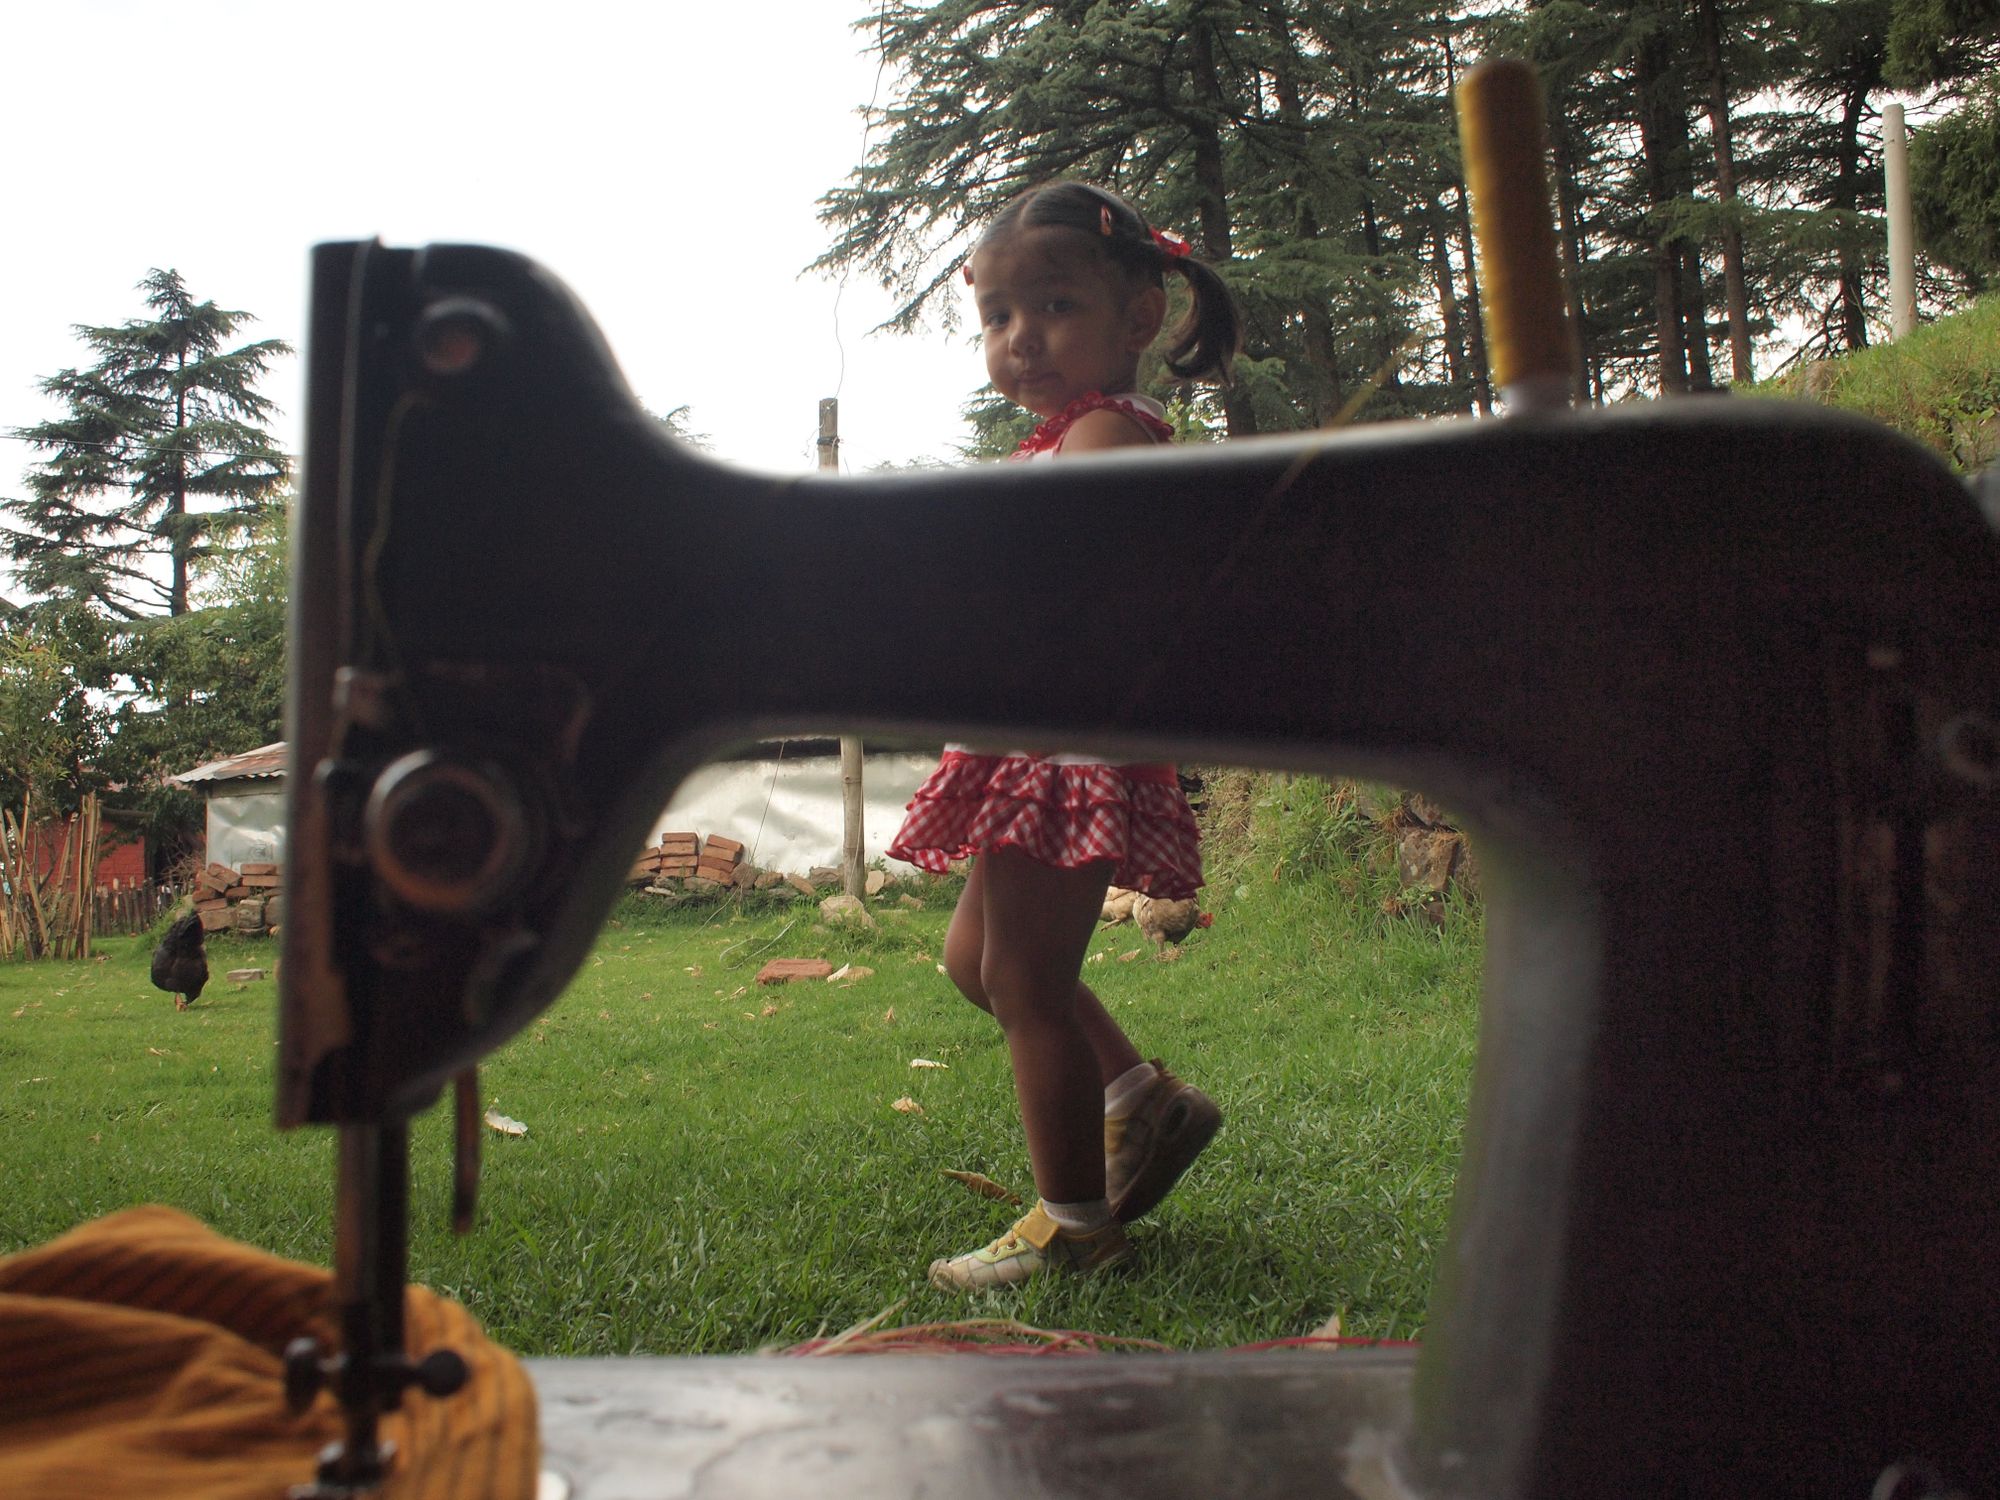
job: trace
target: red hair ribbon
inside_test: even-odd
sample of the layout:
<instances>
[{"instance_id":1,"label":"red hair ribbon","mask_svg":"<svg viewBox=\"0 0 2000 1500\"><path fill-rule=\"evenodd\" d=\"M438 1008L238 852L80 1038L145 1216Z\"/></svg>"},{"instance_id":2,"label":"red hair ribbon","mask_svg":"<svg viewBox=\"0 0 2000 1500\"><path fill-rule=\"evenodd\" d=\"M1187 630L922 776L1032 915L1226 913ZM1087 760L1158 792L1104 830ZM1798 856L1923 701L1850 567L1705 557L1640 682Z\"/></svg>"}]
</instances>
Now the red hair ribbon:
<instances>
[{"instance_id":1,"label":"red hair ribbon","mask_svg":"<svg viewBox=\"0 0 2000 1500\"><path fill-rule=\"evenodd\" d=\"M973 286L973 273L969 261L962 265L962 273L964 281L967 286Z\"/></svg>"},{"instance_id":2,"label":"red hair ribbon","mask_svg":"<svg viewBox=\"0 0 2000 1500\"><path fill-rule=\"evenodd\" d=\"M1184 258L1190 255L1190 247L1186 241L1166 233L1154 227L1150 232L1151 238L1164 254L1173 258Z\"/></svg>"},{"instance_id":3,"label":"red hair ribbon","mask_svg":"<svg viewBox=\"0 0 2000 1500\"><path fill-rule=\"evenodd\" d=\"M1114 230L1112 209L1107 205L1100 205L1100 232L1105 237L1112 237Z\"/></svg>"}]
</instances>

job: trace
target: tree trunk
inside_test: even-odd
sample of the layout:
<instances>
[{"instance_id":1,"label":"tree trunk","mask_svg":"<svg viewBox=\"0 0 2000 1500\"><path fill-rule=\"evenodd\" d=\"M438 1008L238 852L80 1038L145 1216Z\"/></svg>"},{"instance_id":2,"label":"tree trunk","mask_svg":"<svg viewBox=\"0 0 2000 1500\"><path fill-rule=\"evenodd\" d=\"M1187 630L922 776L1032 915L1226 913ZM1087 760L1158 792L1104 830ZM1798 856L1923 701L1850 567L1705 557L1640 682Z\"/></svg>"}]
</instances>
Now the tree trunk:
<instances>
[{"instance_id":1,"label":"tree trunk","mask_svg":"<svg viewBox=\"0 0 2000 1500\"><path fill-rule=\"evenodd\" d=\"M1716 0L1699 0L1702 37L1710 88L1708 110L1714 148L1718 195L1727 213L1720 241L1731 354L1731 379L1745 384L1755 379L1749 319L1741 227L1734 216L1738 205L1727 82L1723 60L1720 23Z\"/></svg>"},{"instance_id":2,"label":"tree trunk","mask_svg":"<svg viewBox=\"0 0 2000 1500\"><path fill-rule=\"evenodd\" d=\"M1308 359L1319 379L1313 382L1310 399L1314 426L1328 426L1344 405L1344 387L1328 301L1315 295L1305 302L1301 313ZM1272 76L1281 120L1298 128L1309 140L1308 123L1298 85L1298 55L1283 0L1273 0L1264 9L1272 34L1281 39L1281 63ZM1300 193L1295 223L1298 238L1310 241L1319 239L1321 230L1307 194Z\"/></svg>"},{"instance_id":3,"label":"tree trunk","mask_svg":"<svg viewBox=\"0 0 2000 1500\"><path fill-rule=\"evenodd\" d=\"M1601 379L1591 379L1599 364L1586 319L1582 291L1583 244L1577 205L1578 196L1572 135L1560 112L1556 98L1550 98L1550 135L1565 298L1580 353L1577 398L1579 402L1601 402Z\"/></svg>"},{"instance_id":4,"label":"tree trunk","mask_svg":"<svg viewBox=\"0 0 2000 1500\"><path fill-rule=\"evenodd\" d=\"M188 542L183 522L187 506L186 452L180 447L180 438L186 427L185 388L177 379L176 408L173 438L176 444L174 463L175 481L169 521L169 541L171 564L169 614L177 617L188 612L189 573ZM184 372L185 353L177 355L177 372Z\"/></svg>"},{"instance_id":5,"label":"tree trunk","mask_svg":"<svg viewBox=\"0 0 2000 1500\"><path fill-rule=\"evenodd\" d=\"M1467 343L1472 368L1473 398L1480 412L1491 415L1492 393L1489 362L1484 337L1481 295L1475 271L1474 244L1467 192L1461 171L1453 182L1456 231L1467 280L1465 307ZM1448 28L1441 37L1446 69L1447 96L1455 95L1457 80L1455 56Z\"/></svg>"},{"instance_id":6,"label":"tree trunk","mask_svg":"<svg viewBox=\"0 0 2000 1500\"><path fill-rule=\"evenodd\" d=\"M1463 333L1454 285L1443 212L1441 208L1432 215L1432 266L1439 302L1440 316L1448 376L1456 399L1465 400L1469 394Z\"/></svg>"},{"instance_id":7,"label":"tree trunk","mask_svg":"<svg viewBox=\"0 0 2000 1500\"><path fill-rule=\"evenodd\" d=\"M1222 145L1216 120L1227 108L1216 65L1213 28L1205 19L1194 26L1190 37L1194 57L1193 80L1209 112L1193 127L1194 145L1193 157L1203 258L1217 267L1233 258L1232 237ZM1254 411L1246 395L1234 387L1225 387L1221 399L1229 437L1247 436L1258 431Z\"/></svg>"},{"instance_id":8,"label":"tree trunk","mask_svg":"<svg viewBox=\"0 0 2000 1500\"><path fill-rule=\"evenodd\" d=\"M1675 136L1671 120L1673 103L1664 36L1654 35L1639 47L1636 61L1641 141L1650 208L1661 209L1673 199L1672 174L1668 158ZM1659 388L1662 396L1687 392L1688 380L1680 289L1681 278L1677 246L1662 238L1650 249L1653 269Z\"/></svg>"},{"instance_id":9,"label":"tree trunk","mask_svg":"<svg viewBox=\"0 0 2000 1500\"><path fill-rule=\"evenodd\" d=\"M1834 206L1852 217L1859 214L1861 153L1860 126L1867 99L1866 88L1851 89L1844 98ZM1859 251L1852 243L1845 243L1839 253L1839 303L1841 330L1848 350L1858 350L1867 346L1862 260Z\"/></svg>"},{"instance_id":10,"label":"tree trunk","mask_svg":"<svg viewBox=\"0 0 2000 1500\"><path fill-rule=\"evenodd\" d=\"M1685 240L1680 243L1681 291L1684 320L1684 338L1688 362L1691 391L1712 391L1715 387L1709 352L1707 306L1699 246Z\"/></svg>"}]
</instances>

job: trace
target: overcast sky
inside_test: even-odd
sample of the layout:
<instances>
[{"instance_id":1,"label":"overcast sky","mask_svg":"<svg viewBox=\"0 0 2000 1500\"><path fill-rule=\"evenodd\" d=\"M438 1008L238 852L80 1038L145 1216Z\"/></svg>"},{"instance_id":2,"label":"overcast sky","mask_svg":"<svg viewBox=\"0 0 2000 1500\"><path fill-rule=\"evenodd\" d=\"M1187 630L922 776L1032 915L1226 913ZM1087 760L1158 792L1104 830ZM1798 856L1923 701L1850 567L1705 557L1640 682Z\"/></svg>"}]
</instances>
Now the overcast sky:
<instances>
[{"instance_id":1,"label":"overcast sky","mask_svg":"<svg viewBox=\"0 0 2000 1500\"><path fill-rule=\"evenodd\" d=\"M826 244L813 204L856 163L877 68L851 24L868 0L769 0L737 6L690 0L398 0L64 0L10 5L0 57L0 137L9 144L0 253L0 433L52 416L37 380L89 358L70 325L121 322L143 311L134 286L151 267L177 268L194 294L258 316L242 336L303 339L308 247L322 240L378 237L397 247L444 241L488 243L524 251L569 283L599 322L640 399L661 412L683 404L722 458L770 470L811 468L819 398L839 392L846 468L950 455L962 400L984 380L979 355L958 337L867 335L888 304L865 279L849 283L836 311L836 284L798 273ZM303 420L300 361L278 366L264 388L284 407L275 430L295 453ZM0 495L19 495L29 449L0 439Z\"/></svg>"}]
</instances>

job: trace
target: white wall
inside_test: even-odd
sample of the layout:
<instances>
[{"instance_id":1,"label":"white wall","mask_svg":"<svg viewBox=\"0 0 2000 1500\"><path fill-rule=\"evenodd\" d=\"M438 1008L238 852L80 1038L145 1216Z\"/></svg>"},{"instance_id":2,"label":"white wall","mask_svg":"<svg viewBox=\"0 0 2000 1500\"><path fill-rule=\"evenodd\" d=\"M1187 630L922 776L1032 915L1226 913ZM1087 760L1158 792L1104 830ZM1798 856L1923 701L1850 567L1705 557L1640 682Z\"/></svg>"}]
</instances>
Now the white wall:
<instances>
[{"instance_id":1,"label":"white wall","mask_svg":"<svg viewBox=\"0 0 2000 1500\"><path fill-rule=\"evenodd\" d=\"M734 839L746 845L745 860L764 868L794 873L839 863L843 831L839 757L818 756L772 761L715 762L701 767L680 787L655 825L653 841L665 832L688 831ZM897 831L912 793L938 761L934 754L870 754L864 761L864 860L878 859ZM889 861L891 868L908 870L901 861Z\"/></svg>"},{"instance_id":2,"label":"white wall","mask_svg":"<svg viewBox=\"0 0 2000 1500\"><path fill-rule=\"evenodd\" d=\"M669 830L716 834L744 843L746 860L768 869L801 874L815 866L838 865L843 840L839 757L811 756L773 761L714 762L699 768L678 790L654 825L653 842ZM257 782L260 791L247 795L212 794L207 801L208 859L239 869L244 862L284 863L285 798L281 782ZM864 860L877 859L896 833L914 789L937 763L931 754L870 754L864 762Z\"/></svg>"},{"instance_id":3,"label":"white wall","mask_svg":"<svg viewBox=\"0 0 2000 1500\"><path fill-rule=\"evenodd\" d=\"M211 795L206 801L207 859L238 869L246 862L283 864L285 837L285 795L282 781L252 783L260 788L275 787L246 795Z\"/></svg>"}]
</instances>

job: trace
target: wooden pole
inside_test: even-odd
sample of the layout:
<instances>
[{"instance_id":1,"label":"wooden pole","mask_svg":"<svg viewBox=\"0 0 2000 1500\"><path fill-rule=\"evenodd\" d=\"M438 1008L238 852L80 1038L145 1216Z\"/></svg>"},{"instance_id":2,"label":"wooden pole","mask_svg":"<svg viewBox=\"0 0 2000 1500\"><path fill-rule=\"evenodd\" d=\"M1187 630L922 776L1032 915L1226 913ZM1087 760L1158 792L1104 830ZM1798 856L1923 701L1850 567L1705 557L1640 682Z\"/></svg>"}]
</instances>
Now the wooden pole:
<instances>
[{"instance_id":1,"label":"wooden pole","mask_svg":"<svg viewBox=\"0 0 2000 1500\"><path fill-rule=\"evenodd\" d=\"M842 735L840 743L843 831L841 870L843 892L859 900L864 899L863 778L861 741L858 737ZM825 397L819 404L818 469L827 473L838 473L838 399Z\"/></svg>"}]
</instances>

